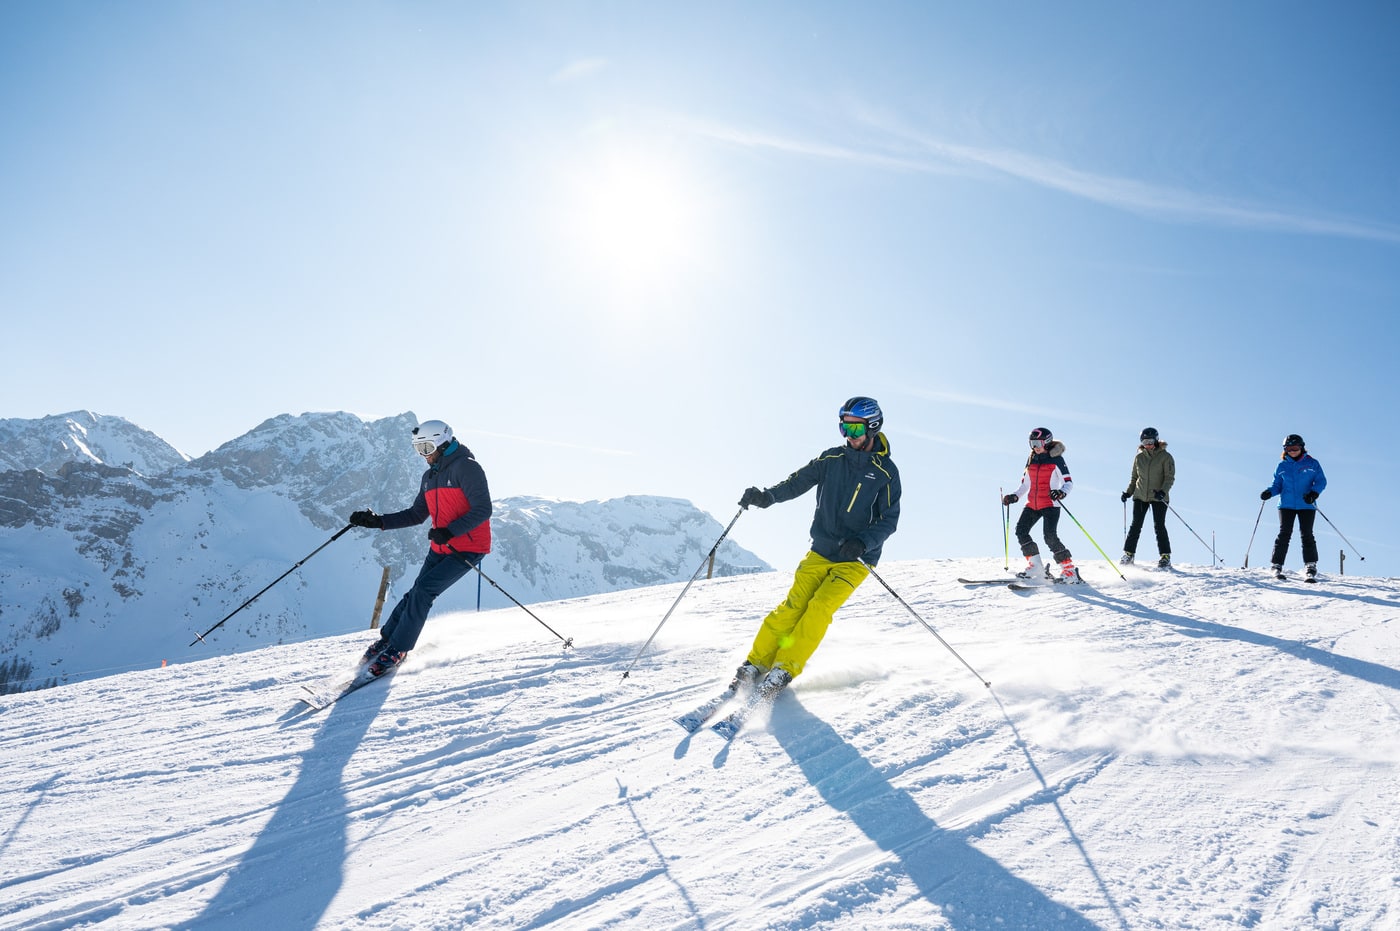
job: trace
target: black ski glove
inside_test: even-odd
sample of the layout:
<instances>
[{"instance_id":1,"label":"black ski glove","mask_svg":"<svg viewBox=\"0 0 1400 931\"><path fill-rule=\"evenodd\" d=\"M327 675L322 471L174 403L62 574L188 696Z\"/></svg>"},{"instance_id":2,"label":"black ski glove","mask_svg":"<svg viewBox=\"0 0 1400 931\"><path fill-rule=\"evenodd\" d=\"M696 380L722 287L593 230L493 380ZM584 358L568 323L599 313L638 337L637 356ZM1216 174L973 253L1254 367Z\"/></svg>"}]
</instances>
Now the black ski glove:
<instances>
[{"instance_id":1,"label":"black ski glove","mask_svg":"<svg viewBox=\"0 0 1400 931\"><path fill-rule=\"evenodd\" d=\"M1123 491L1120 496L1120 502L1126 502L1131 496L1131 492L1127 491Z\"/></svg>"},{"instance_id":2,"label":"black ski glove","mask_svg":"<svg viewBox=\"0 0 1400 931\"><path fill-rule=\"evenodd\" d=\"M1059 501L1066 497L1066 492L1062 489L1054 489L1049 492L1049 496L1052 500Z\"/></svg>"},{"instance_id":3,"label":"black ski glove","mask_svg":"<svg viewBox=\"0 0 1400 931\"><path fill-rule=\"evenodd\" d=\"M1153 492L1154 498L1157 501L1165 501L1165 492L1161 490L1157 490Z\"/></svg>"},{"instance_id":4,"label":"black ski glove","mask_svg":"<svg viewBox=\"0 0 1400 931\"><path fill-rule=\"evenodd\" d=\"M1303 495L1303 501L1308 504L1313 504L1319 496L1318 492L1311 490Z\"/></svg>"},{"instance_id":5,"label":"black ski glove","mask_svg":"<svg viewBox=\"0 0 1400 931\"><path fill-rule=\"evenodd\" d=\"M1260 498L1262 501L1266 501L1272 497L1272 491L1267 489L1260 493Z\"/></svg>"},{"instance_id":6,"label":"black ski glove","mask_svg":"<svg viewBox=\"0 0 1400 931\"><path fill-rule=\"evenodd\" d=\"M449 542L454 536L451 530L446 527L432 528L428 533L428 538L432 543L441 545Z\"/></svg>"},{"instance_id":7,"label":"black ski glove","mask_svg":"<svg viewBox=\"0 0 1400 931\"><path fill-rule=\"evenodd\" d=\"M377 514L372 510L367 510L354 511L349 518L349 523L354 526L376 529L383 529L383 520L381 516Z\"/></svg>"},{"instance_id":8,"label":"black ski glove","mask_svg":"<svg viewBox=\"0 0 1400 931\"><path fill-rule=\"evenodd\" d=\"M858 538L849 538L841 543L838 553L841 561L854 561L860 558L866 550L866 545Z\"/></svg>"},{"instance_id":9,"label":"black ski glove","mask_svg":"<svg viewBox=\"0 0 1400 931\"><path fill-rule=\"evenodd\" d=\"M751 487L745 490L739 502L740 506L746 508L750 506L756 506L760 508L766 508L773 504L775 500L773 494L769 491L755 487Z\"/></svg>"},{"instance_id":10,"label":"black ski glove","mask_svg":"<svg viewBox=\"0 0 1400 931\"><path fill-rule=\"evenodd\" d=\"M1001 502L1003 506L1009 506L1015 503L1019 500L1017 494L1013 493L1003 495Z\"/></svg>"}]
</instances>

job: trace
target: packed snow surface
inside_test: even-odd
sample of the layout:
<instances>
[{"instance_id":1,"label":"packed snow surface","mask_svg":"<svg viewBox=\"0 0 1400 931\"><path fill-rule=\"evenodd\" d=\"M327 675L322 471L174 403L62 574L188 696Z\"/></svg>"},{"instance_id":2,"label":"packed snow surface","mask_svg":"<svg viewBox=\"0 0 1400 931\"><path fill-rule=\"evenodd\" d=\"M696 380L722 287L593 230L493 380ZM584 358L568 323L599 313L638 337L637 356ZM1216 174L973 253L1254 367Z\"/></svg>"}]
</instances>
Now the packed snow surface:
<instances>
[{"instance_id":1,"label":"packed snow surface","mask_svg":"<svg viewBox=\"0 0 1400 931\"><path fill-rule=\"evenodd\" d=\"M370 637L366 631L0 698L0 928L448 929L457 928L838 929L1371 929L1400 927L1400 582L1352 577L1277 582L1265 571L1181 566L1169 573L1089 563L1084 584L1022 593L955 580L1005 576L1001 559L888 562L877 570L905 605L872 577L840 613L807 671L731 744L705 729L691 737L671 720L718 690L743 658L760 618L786 593L786 571L694 583L646 652L637 654L683 589L679 584L530 606L542 620L577 644L570 650L520 608L435 615L403 668L318 714L297 701L301 684L342 677Z\"/></svg>"}]
</instances>

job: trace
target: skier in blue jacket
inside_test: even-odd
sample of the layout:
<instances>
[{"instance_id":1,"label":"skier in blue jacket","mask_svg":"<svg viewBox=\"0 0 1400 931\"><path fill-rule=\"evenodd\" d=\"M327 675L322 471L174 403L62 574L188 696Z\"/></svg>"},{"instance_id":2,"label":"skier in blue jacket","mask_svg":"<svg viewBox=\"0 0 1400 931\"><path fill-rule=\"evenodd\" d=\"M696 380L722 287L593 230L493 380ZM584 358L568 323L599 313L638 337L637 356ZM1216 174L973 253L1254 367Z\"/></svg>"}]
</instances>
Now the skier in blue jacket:
<instances>
[{"instance_id":1,"label":"skier in blue jacket","mask_svg":"<svg viewBox=\"0 0 1400 931\"><path fill-rule=\"evenodd\" d=\"M1296 520L1300 530L1307 581L1315 581L1317 574L1318 551L1313 529L1317 511L1315 502L1328 483L1320 463L1308 454L1303 439L1298 434L1290 434L1284 440L1281 460L1276 468L1272 485L1260 493L1261 500L1267 500L1276 495L1280 496L1279 512L1280 530L1274 544L1271 561L1274 573L1282 578L1282 569Z\"/></svg>"}]
</instances>

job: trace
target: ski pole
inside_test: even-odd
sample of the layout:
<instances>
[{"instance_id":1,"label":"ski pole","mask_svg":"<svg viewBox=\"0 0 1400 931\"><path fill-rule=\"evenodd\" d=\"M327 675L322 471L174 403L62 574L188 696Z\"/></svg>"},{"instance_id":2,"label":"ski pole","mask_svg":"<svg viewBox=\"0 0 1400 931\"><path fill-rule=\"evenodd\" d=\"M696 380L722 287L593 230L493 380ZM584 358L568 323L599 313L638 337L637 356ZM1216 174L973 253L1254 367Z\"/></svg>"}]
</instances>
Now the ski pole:
<instances>
[{"instance_id":1,"label":"ski pole","mask_svg":"<svg viewBox=\"0 0 1400 931\"><path fill-rule=\"evenodd\" d=\"M248 606L259 597L289 575L323 549L351 529L355 525L348 524L337 532L333 536L295 564L271 583L247 600L202 634L196 634L196 640L188 646L194 646L199 643L206 642L204 638L220 627L228 620Z\"/></svg>"},{"instance_id":2,"label":"ski pole","mask_svg":"<svg viewBox=\"0 0 1400 931\"><path fill-rule=\"evenodd\" d=\"M1172 512L1203 545L1212 550L1212 566L1214 567L1216 557L1213 548L1206 544L1204 540L1199 536L1172 506L1168 503L1167 507Z\"/></svg>"},{"instance_id":3,"label":"ski pole","mask_svg":"<svg viewBox=\"0 0 1400 931\"><path fill-rule=\"evenodd\" d=\"M1318 514L1322 516L1332 528L1357 555L1364 562L1365 556L1361 555L1345 536L1336 527L1319 508L1316 508Z\"/></svg>"},{"instance_id":4,"label":"ski pole","mask_svg":"<svg viewBox=\"0 0 1400 931\"><path fill-rule=\"evenodd\" d=\"M1249 554L1252 547L1252 542L1255 537L1265 503L1263 499L1261 502L1258 515L1256 517L1256 522L1252 531L1242 568L1247 569L1249 562Z\"/></svg>"},{"instance_id":5,"label":"ski pole","mask_svg":"<svg viewBox=\"0 0 1400 931\"><path fill-rule=\"evenodd\" d=\"M985 687L990 688L991 683L983 678L941 635L898 594L868 563L864 563L869 570L871 575L912 615L946 648L970 671L979 679Z\"/></svg>"},{"instance_id":6,"label":"ski pole","mask_svg":"<svg viewBox=\"0 0 1400 931\"><path fill-rule=\"evenodd\" d=\"M1108 556L1094 539L1072 513L1064 504L1064 499L1060 498L1058 504L1069 515L1079 528L1099 552L1110 566L1121 578L1125 578L1117 566Z\"/></svg>"},{"instance_id":7,"label":"ski pole","mask_svg":"<svg viewBox=\"0 0 1400 931\"><path fill-rule=\"evenodd\" d=\"M493 579L482 571L479 565L469 561L468 563L478 574L480 578L491 584L494 588L527 613L538 623L563 642L563 648L567 650L573 646L573 637L565 638L543 621L528 608L503 588ZM448 547L449 551L459 554L463 551L456 550L449 542Z\"/></svg>"},{"instance_id":8,"label":"ski pole","mask_svg":"<svg viewBox=\"0 0 1400 931\"><path fill-rule=\"evenodd\" d=\"M722 532L676 599L672 604L648 639L642 646L622 674L622 680L628 678L631 670L636 663L645 652L685 595L702 570L704 570L710 558L713 557L719 547L739 518L746 511L746 506L740 506L739 510Z\"/></svg>"},{"instance_id":9,"label":"ski pole","mask_svg":"<svg viewBox=\"0 0 1400 931\"><path fill-rule=\"evenodd\" d=\"M1004 504L1004 488L999 487L999 499L1002 503L1001 504L1004 542L1004 570L1009 572L1009 505Z\"/></svg>"}]
</instances>

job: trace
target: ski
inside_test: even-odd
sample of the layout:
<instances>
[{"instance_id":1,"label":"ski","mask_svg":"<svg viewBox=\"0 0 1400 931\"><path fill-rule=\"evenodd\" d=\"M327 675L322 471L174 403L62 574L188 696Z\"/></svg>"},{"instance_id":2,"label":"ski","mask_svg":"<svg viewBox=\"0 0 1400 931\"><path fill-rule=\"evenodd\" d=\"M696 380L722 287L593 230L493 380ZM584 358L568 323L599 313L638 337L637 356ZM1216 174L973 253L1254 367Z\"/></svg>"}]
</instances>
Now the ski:
<instances>
[{"instance_id":1,"label":"ski","mask_svg":"<svg viewBox=\"0 0 1400 931\"><path fill-rule=\"evenodd\" d=\"M1009 589L1017 591L1032 591L1049 587L1043 584L1029 584L1013 582L1006 585ZM1051 585L1081 585L1086 583L1080 582L1069 583L1060 578L1053 578L1045 580Z\"/></svg>"},{"instance_id":2,"label":"ski","mask_svg":"<svg viewBox=\"0 0 1400 931\"><path fill-rule=\"evenodd\" d=\"M969 579L960 577L956 580L961 584L970 585L983 585L1006 584L1008 580L1004 578L998 579Z\"/></svg>"},{"instance_id":3,"label":"ski","mask_svg":"<svg viewBox=\"0 0 1400 931\"><path fill-rule=\"evenodd\" d=\"M753 692L745 702L710 727L710 729L728 741L733 739L741 730L749 717L759 708L771 707L783 688L768 689L760 687Z\"/></svg>"},{"instance_id":4,"label":"ski","mask_svg":"<svg viewBox=\"0 0 1400 931\"><path fill-rule=\"evenodd\" d=\"M393 669L378 677L371 675L366 667L351 677L327 687L318 688L304 684L301 687L304 693L299 699L310 706L313 711L323 710L346 696L372 682L385 678L392 673Z\"/></svg>"},{"instance_id":5,"label":"ski","mask_svg":"<svg viewBox=\"0 0 1400 931\"><path fill-rule=\"evenodd\" d=\"M736 692L726 687L722 692L714 696L690 711L678 716L674 720L689 733L695 733L711 718L717 713L722 706L734 698Z\"/></svg>"}]
</instances>

